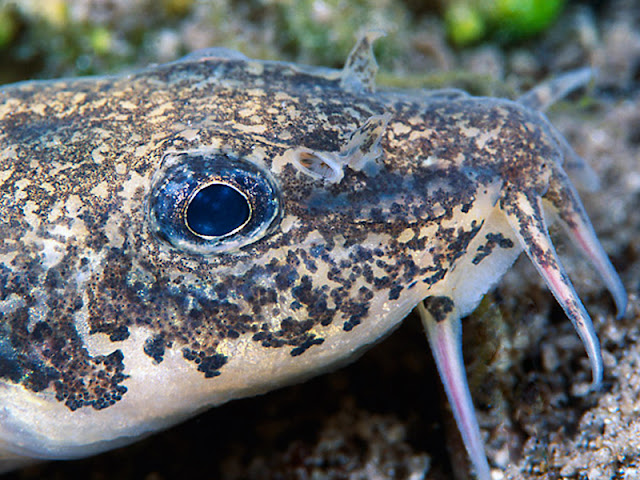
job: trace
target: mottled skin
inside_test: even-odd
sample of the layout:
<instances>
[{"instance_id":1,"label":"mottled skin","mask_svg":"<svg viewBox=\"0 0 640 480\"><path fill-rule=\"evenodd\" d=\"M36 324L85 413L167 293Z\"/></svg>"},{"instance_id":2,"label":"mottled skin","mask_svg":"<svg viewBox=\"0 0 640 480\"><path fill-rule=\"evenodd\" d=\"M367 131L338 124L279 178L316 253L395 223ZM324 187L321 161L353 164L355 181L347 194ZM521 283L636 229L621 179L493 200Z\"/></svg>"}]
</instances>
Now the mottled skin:
<instances>
[{"instance_id":1,"label":"mottled skin","mask_svg":"<svg viewBox=\"0 0 640 480\"><path fill-rule=\"evenodd\" d=\"M373 85L374 64L366 37L361 40L343 71L250 60L238 54L215 50L124 76L22 83L0 89L0 463L10 469L31 458L70 458L102 451L171 424L206 407L296 381L347 360L391 330L423 299L438 323L468 314L522 251L521 241L530 243L533 254L553 264L555 257L535 235L546 228L534 201L549 191L557 193L553 206L575 212L562 189L568 184L560 166L568 148L540 112L512 101L471 97L461 92L375 92ZM158 203L174 211L179 230L185 199L157 193L170 171L212 168L213 164L237 169L250 164L259 183L276 185L272 197L258 199L277 214L267 222L220 239L199 238L188 231L180 242L155 216ZM534 211L524 215L523 198L530 199Z\"/></svg>"}]
</instances>

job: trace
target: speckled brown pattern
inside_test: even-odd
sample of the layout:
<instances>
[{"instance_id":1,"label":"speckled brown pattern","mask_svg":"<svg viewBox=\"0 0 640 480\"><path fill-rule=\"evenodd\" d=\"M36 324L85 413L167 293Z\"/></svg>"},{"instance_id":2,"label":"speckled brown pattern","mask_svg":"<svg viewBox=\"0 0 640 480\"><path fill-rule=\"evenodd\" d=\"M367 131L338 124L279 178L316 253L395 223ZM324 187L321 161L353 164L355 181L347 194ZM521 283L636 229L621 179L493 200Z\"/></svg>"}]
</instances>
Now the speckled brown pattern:
<instances>
[{"instance_id":1,"label":"speckled brown pattern","mask_svg":"<svg viewBox=\"0 0 640 480\"><path fill-rule=\"evenodd\" d=\"M517 218L526 241L528 224L546 230L539 209L525 219L520 203L523 196L533 203L547 192L563 156L556 132L540 113L512 101L471 97L461 93L373 92L371 57L359 44L344 73L280 63L255 61L214 51L125 76L15 84L0 90L0 188L2 195L0 260L0 377L13 391L43 399L45 406L58 403L70 411L109 410L132 395L147 399L164 395L149 385L136 392L131 385L140 361L148 371L164 368L168 352L177 352L211 391L222 396L198 397L194 409L312 375L347 357L394 327L415 304L431 294L433 299L460 285L453 300L463 316L471 311L521 251L513 231L491 217L498 209ZM165 179L164 161L178 155L187 172L200 160L240 170L242 161L255 165L255 182L277 185L271 201L278 212L256 228L216 240L217 252L201 254L192 244L206 244L209 240L185 236L181 244L153 221L157 204L175 199L156 199L153 185ZM330 182L309 175L297 168L291 154L301 147L344 160L340 181ZM247 377L229 380L231 363ZM361 156L376 168L355 167ZM364 138L361 149L352 149L353 138ZM255 192L250 187L244 193L253 203ZM185 416L187 399L175 416ZM194 181L200 185L212 180L206 176ZM256 366L276 372L271 378ZM384 118L384 122L366 123L370 118ZM496 252L506 255L500 262L494 260Z\"/></svg>"}]
</instances>

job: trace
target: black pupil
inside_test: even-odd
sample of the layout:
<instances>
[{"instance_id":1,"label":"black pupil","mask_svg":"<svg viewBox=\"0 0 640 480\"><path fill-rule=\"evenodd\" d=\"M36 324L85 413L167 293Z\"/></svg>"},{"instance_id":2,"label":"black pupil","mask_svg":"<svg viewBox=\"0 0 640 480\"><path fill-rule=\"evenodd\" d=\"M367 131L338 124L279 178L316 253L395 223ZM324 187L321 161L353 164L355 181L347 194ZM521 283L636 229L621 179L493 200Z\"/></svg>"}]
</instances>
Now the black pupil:
<instances>
[{"instance_id":1,"label":"black pupil","mask_svg":"<svg viewBox=\"0 0 640 480\"><path fill-rule=\"evenodd\" d=\"M201 189L192 200L187 208L186 219L188 226L196 233L203 236L222 236L230 233L242 225L249 219L250 209L246 198L233 188L224 184L214 184Z\"/></svg>"}]
</instances>

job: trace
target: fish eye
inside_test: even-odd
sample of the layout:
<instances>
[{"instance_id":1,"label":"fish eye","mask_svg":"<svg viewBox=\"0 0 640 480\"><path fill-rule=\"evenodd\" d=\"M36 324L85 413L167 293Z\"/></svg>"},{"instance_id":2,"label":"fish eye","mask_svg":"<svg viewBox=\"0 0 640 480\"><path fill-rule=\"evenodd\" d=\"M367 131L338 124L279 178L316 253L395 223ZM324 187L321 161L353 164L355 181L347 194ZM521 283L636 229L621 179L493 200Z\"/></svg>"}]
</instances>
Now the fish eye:
<instances>
[{"instance_id":1,"label":"fish eye","mask_svg":"<svg viewBox=\"0 0 640 480\"><path fill-rule=\"evenodd\" d=\"M239 230L250 220L251 212L251 206L246 196L241 192L232 186L224 183L212 183L194 192L188 204L185 214L185 224L193 233L202 237L221 237L232 234Z\"/></svg>"},{"instance_id":2,"label":"fish eye","mask_svg":"<svg viewBox=\"0 0 640 480\"><path fill-rule=\"evenodd\" d=\"M149 196L148 209L149 225L156 238L176 249L199 254L211 254L233 251L258 241L277 227L281 214L281 202L276 182L268 171L248 160L217 152L181 152L166 154L159 169L154 175Z\"/></svg>"}]
</instances>

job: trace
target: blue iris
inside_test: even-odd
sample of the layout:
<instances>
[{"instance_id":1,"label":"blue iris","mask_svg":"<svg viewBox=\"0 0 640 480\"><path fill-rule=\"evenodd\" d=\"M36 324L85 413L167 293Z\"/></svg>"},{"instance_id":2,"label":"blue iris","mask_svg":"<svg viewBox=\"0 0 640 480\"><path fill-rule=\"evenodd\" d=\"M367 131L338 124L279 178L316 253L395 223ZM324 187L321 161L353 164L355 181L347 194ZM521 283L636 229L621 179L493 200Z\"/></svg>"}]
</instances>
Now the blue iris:
<instances>
[{"instance_id":1,"label":"blue iris","mask_svg":"<svg viewBox=\"0 0 640 480\"><path fill-rule=\"evenodd\" d=\"M237 189L225 184L212 184L200 190L194 197L187 208L186 221L189 227L198 235L214 237L223 236L229 234L248 221L250 214L250 208L247 200Z\"/></svg>"}]
</instances>

